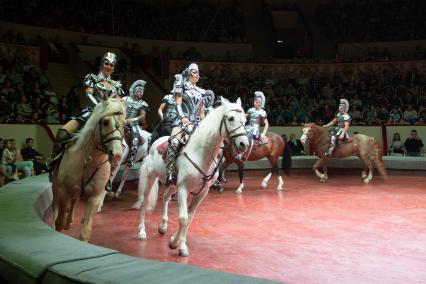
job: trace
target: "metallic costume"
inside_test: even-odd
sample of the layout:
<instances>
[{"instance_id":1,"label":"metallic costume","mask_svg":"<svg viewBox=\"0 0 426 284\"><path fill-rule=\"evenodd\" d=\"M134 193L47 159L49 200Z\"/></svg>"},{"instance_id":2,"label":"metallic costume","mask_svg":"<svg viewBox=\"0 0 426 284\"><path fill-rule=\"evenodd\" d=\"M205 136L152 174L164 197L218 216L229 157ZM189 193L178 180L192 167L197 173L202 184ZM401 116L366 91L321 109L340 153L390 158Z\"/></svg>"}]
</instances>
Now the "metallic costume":
<instances>
[{"instance_id":1,"label":"metallic costume","mask_svg":"<svg viewBox=\"0 0 426 284\"><path fill-rule=\"evenodd\" d=\"M122 97L124 93L121 82L119 81L112 80L111 77L106 78L102 72L99 72L99 75L91 74L86 75L83 81L83 87L86 89L91 88L93 91L93 93L86 92L86 97L90 100L91 106L85 108L82 112L75 116L73 116L70 118L79 121L80 127L81 129L85 123L93 112L93 107L97 105L101 100L106 100L110 97L117 96ZM102 58L101 63L102 65L106 61L115 65L117 61L115 54L108 51Z\"/></svg>"},{"instance_id":2,"label":"metallic costume","mask_svg":"<svg viewBox=\"0 0 426 284\"><path fill-rule=\"evenodd\" d=\"M78 121L79 127L81 129L89 118L93 111L93 106L95 106L102 100L106 100L110 97L115 96L122 96L124 93L120 82L112 80L109 76L107 79L102 72L102 68L105 63L116 65L117 61L117 58L115 54L111 52L107 52L102 58L100 65L100 71L98 75L93 74L89 74L84 78L83 85L86 90L86 95L92 105L86 108L76 116L71 117L72 120ZM73 133L69 133L66 129L61 128L57 132L53 146L51 155L52 161L48 164L49 172L49 178L52 179L51 173L65 149L66 144L70 141L73 136Z\"/></svg>"},{"instance_id":3,"label":"metallic costume","mask_svg":"<svg viewBox=\"0 0 426 284\"><path fill-rule=\"evenodd\" d=\"M247 135L250 143L251 145L253 138L259 139L260 135L260 126L267 118L267 114L265 110L263 109L265 104L265 97L263 93L259 91L255 91L255 100L256 100L260 101L261 107L258 111L255 107L251 108L247 111L248 119L246 126Z\"/></svg>"},{"instance_id":4,"label":"metallic costume","mask_svg":"<svg viewBox=\"0 0 426 284\"><path fill-rule=\"evenodd\" d=\"M143 94L146 83L144 80L136 80L132 85L129 90L129 97L127 97L126 120L131 120L131 122L126 125L126 132L130 133L131 137L130 136L131 146L128 161L128 166L131 167L133 166L137 151L141 141L140 140L141 137L139 124L141 119L145 119L144 114L142 113L147 113L149 110L149 106L144 100L137 98L137 93L139 90Z\"/></svg>"},{"instance_id":5,"label":"metallic costume","mask_svg":"<svg viewBox=\"0 0 426 284\"><path fill-rule=\"evenodd\" d=\"M180 96L182 97L182 105L176 105L177 119L173 122L173 127L178 127L182 130L169 138L169 146L167 152L167 156L166 160L167 164L167 186L176 182L176 175L175 162L180 149L184 145L185 145L189 137L198 126L201 119L200 113L203 108L205 100L204 95L205 97L206 92L204 89L200 88L188 81L190 75L192 70L196 70L198 73L198 66L193 63L182 72L182 81L176 84L172 92L175 97ZM183 118L187 118L192 123L187 126L185 126L182 120Z\"/></svg>"},{"instance_id":6,"label":"metallic costume","mask_svg":"<svg viewBox=\"0 0 426 284\"><path fill-rule=\"evenodd\" d=\"M176 103L173 92L169 94L164 96L161 102L167 104L163 111L160 122L154 129L151 136L149 148L158 138L165 136L170 136L172 130L172 126L174 122L178 117L176 109ZM173 84L172 90L174 90L176 84L180 84L182 80L181 74L175 74L175 80Z\"/></svg>"},{"instance_id":7,"label":"metallic costume","mask_svg":"<svg viewBox=\"0 0 426 284\"><path fill-rule=\"evenodd\" d=\"M333 153L340 135L344 134L344 139L342 140L345 140L349 138L349 134L345 131L345 122L351 123L351 118L347 112L348 112L349 108L349 102L345 99L341 99L340 102L339 107L339 111L336 115L335 117L337 120L337 124L331 132L331 137L330 146L329 150L324 154L327 156L332 156Z\"/></svg>"},{"instance_id":8,"label":"metallic costume","mask_svg":"<svg viewBox=\"0 0 426 284\"><path fill-rule=\"evenodd\" d=\"M215 97L214 92L211 90L206 90L204 97L204 101L205 109L204 108L205 115L207 115L214 109L214 105Z\"/></svg>"}]
</instances>

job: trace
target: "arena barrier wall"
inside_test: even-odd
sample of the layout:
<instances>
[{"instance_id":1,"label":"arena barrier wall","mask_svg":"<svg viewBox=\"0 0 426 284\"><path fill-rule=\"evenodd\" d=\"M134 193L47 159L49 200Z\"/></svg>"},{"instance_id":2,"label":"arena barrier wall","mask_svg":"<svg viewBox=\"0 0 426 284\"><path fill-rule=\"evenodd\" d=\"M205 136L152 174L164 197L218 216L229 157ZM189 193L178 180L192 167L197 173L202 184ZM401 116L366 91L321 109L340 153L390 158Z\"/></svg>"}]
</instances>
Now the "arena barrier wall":
<instances>
[{"instance_id":1,"label":"arena barrier wall","mask_svg":"<svg viewBox=\"0 0 426 284\"><path fill-rule=\"evenodd\" d=\"M51 187L46 174L10 183L0 189L0 206L1 210L0 219L0 280L12 283L53 283L57 284L74 283L215 283L273 283L272 281L236 275L231 273L219 272L177 263L159 262L124 255L114 250L85 243L55 231L45 223L41 219L51 203Z\"/></svg>"}]
</instances>

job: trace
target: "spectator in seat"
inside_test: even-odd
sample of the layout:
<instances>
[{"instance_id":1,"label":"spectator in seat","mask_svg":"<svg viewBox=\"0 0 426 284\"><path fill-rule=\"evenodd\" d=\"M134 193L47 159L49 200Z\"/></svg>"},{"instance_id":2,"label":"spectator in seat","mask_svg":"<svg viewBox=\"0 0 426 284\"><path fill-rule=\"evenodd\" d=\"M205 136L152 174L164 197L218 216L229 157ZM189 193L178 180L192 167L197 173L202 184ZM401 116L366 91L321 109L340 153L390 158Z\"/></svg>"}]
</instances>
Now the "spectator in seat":
<instances>
[{"instance_id":1,"label":"spectator in seat","mask_svg":"<svg viewBox=\"0 0 426 284\"><path fill-rule=\"evenodd\" d=\"M420 157L422 154L422 149L424 145L423 145L422 141L417 135L417 130L413 129L411 132L411 136L407 138L404 144L406 151L408 156L416 157Z\"/></svg>"},{"instance_id":2,"label":"spectator in seat","mask_svg":"<svg viewBox=\"0 0 426 284\"><path fill-rule=\"evenodd\" d=\"M24 173L25 177L28 177L32 175L33 167L33 162L31 161L24 161L22 157L18 151L16 149L16 140L14 139L9 139L7 145L6 149L3 151L2 162L3 164L7 164L13 168L15 166L16 170L20 170ZM16 175L14 178L16 179Z\"/></svg>"},{"instance_id":3,"label":"spectator in seat","mask_svg":"<svg viewBox=\"0 0 426 284\"><path fill-rule=\"evenodd\" d=\"M31 161L33 162L35 174L38 175L44 172L47 172L47 167L46 162L44 156L34 149L33 146L34 140L31 138L27 138L26 141L26 147L24 147L21 151L22 158L26 161Z\"/></svg>"},{"instance_id":4,"label":"spectator in seat","mask_svg":"<svg viewBox=\"0 0 426 284\"><path fill-rule=\"evenodd\" d=\"M404 145L402 141L401 140L400 135L399 133L395 133L393 137L392 143L390 147L389 154L389 155L394 156L403 156L405 152Z\"/></svg>"},{"instance_id":5,"label":"spectator in seat","mask_svg":"<svg viewBox=\"0 0 426 284\"><path fill-rule=\"evenodd\" d=\"M403 116L404 120L405 120L411 124L414 124L416 122L417 118L417 114L416 110L413 109L412 105L408 105L407 109L404 111Z\"/></svg>"},{"instance_id":6,"label":"spectator in seat","mask_svg":"<svg viewBox=\"0 0 426 284\"><path fill-rule=\"evenodd\" d=\"M303 145L299 139L296 139L296 137L294 133L291 133L290 136L290 140L288 143L288 144L290 147L292 156L300 156L305 154Z\"/></svg>"}]
</instances>

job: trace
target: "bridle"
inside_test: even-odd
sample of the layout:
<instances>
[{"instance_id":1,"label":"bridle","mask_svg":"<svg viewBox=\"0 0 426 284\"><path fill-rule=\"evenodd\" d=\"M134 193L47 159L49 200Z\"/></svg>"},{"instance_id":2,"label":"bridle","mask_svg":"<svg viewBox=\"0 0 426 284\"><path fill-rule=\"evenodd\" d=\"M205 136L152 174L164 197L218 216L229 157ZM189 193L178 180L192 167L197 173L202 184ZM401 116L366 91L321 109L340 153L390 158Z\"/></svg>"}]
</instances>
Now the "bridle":
<instances>
[{"instance_id":1,"label":"bridle","mask_svg":"<svg viewBox=\"0 0 426 284\"><path fill-rule=\"evenodd\" d=\"M229 139L233 147L237 147L236 142L235 144L235 139L241 136L245 136L247 135L244 124L241 122L240 121L240 125L235 128L231 130L229 130L228 125L226 121L226 113L221 120L220 128L219 130L222 136L222 129L223 125L225 127L226 135L225 139ZM228 113L234 111L240 113L242 113L242 110L238 109L232 109L226 112ZM239 133L234 133L240 129L241 127L242 129L243 127L244 131Z\"/></svg>"},{"instance_id":2,"label":"bridle","mask_svg":"<svg viewBox=\"0 0 426 284\"><path fill-rule=\"evenodd\" d=\"M240 113L244 112L240 109L231 109L226 112L223 116L221 121L219 130L222 137L224 136L222 133L222 128L224 125L226 132L226 138L230 140L233 146L233 147L237 147L235 140L238 137L247 135L244 124L240 121L240 125L231 130L229 130L226 120L227 118L227 113L234 111ZM199 166L190 158L186 152L183 152L184 155L189 161L198 171L202 176L203 183L199 190L193 195L198 195L202 190L207 182L211 180L215 175L218 170L223 164L224 156L223 151L217 163L213 158L213 160L216 164L216 165L211 174L205 174ZM240 133L236 133L239 128L241 128L244 130Z\"/></svg>"},{"instance_id":3,"label":"bridle","mask_svg":"<svg viewBox=\"0 0 426 284\"><path fill-rule=\"evenodd\" d=\"M114 122L114 128L110 132L103 134L103 122L102 118L99 122L99 131L102 149L98 149L100 150L104 153L108 155L107 144L112 141L117 140L122 141L123 139L123 133L120 129L120 124L117 118L117 116L122 115L124 114L121 112L114 112L112 118L113 116ZM117 130L120 134L119 136L115 136L113 135Z\"/></svg>"}]
</instances>

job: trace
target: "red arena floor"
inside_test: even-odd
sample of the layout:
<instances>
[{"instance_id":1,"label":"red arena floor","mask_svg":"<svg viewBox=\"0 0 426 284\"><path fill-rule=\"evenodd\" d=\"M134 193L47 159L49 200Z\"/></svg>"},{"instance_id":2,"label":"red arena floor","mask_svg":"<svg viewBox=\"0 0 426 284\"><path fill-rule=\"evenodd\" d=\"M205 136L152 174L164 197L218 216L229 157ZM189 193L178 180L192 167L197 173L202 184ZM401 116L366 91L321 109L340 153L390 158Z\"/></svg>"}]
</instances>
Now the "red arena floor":
<instances>
[{"instance_id":1,"label":"red arena floor","mask_svg":"<svg viewBox=\"0 0 426 284\"><path fill-rule=\"evenodd\" d=\"M140 211L129 209L137 197L137 181L127 183L120 200L106 202L103 212L96 216L91 243L115 249L129 255L155 260L178 262L201 267L291 283L426 283L426 172L391 171L387 181L376 175L371 184L366 185L361 181L360 171L345 172L329 169L329 183L321 184L312 171L305 170L296 172L286 179L284 192L275 191L277 181L272 179L267 189L263 190L259 187L262 177L266 175L266 171L248 171L243 194L238 195L233 192L239 186L236 172L228 173L228 182L223 193L211 191L197 212L189 232L187 244L191 254L188 258L177 257L177 251L168 249L168 240L177 227L177 201L170 202L169 219L169 230L164 236L158 235L157 230L161 214L161 202L157 203L154 213L146 215L148 240L143 242L136 238ZM77 220L71 230L65 233L78 238L79 224ZM82 215L82 204L77 207L76 220Z\"/></svg>"}]
</instances>

